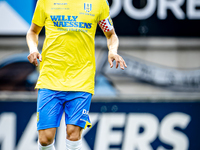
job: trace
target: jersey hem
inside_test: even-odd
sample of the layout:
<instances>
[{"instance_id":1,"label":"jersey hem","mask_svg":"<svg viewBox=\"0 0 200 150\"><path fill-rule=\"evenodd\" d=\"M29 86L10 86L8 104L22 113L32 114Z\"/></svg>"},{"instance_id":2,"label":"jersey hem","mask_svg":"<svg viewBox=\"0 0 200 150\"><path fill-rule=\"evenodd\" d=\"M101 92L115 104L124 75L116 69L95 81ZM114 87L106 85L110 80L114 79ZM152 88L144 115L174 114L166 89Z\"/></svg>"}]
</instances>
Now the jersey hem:
<instances>
[{"instance_id":1,"label":"jersey hem","mask_svg":"<svg viewBox=\"0 0 200 150\"><path fill-rule=\"evenodd\" d=\"M36 21L32 20L34 21L31 22L41 27L45 26L41 24Z\"/></svg>"},{"instance_id":2,"label":"jersey hem","mask_svg":"<svg viewBox=\"0 0 200 150\"><path fill-rule=\"evenodd\" d=\"M71 89L67 88L57 88L53 87L55 88L50 87L40 86L36 86L35 89L46 89L58 91L74 91L83 92L92 93L90 94L94 95L94 90L87 90L81 89L77 89L69 88Z\"/></svg>"}]
</instances>

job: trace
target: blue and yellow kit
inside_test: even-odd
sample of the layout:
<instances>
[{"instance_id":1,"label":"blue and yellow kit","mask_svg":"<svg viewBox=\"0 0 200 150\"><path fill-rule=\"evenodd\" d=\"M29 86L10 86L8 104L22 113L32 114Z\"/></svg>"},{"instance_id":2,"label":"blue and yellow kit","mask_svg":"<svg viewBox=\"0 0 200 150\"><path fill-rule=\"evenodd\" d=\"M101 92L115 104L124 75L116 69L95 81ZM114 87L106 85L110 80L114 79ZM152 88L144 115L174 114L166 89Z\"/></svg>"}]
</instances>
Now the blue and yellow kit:
<instances>
[{"instance_id":1,"label":"blue and yellow kit","mask_svg":"<svg viewBox=\"0 0 200 150\"><path fill-rule=\"evenodd\" d=\"M112 26L112 21L109 15L109 6L107 0L42 0L38 0L32 22L40 27L45 26L46 37L43 46L42 52L42 56L43 60L40 64L40 73L36 87L39 89L44 88L59 91L80 91L89 93L94 94L95 61L95 44L94 46L96 28L98 23L104 32L110 31L113 27Z\"/></svg>"}]
</instances>

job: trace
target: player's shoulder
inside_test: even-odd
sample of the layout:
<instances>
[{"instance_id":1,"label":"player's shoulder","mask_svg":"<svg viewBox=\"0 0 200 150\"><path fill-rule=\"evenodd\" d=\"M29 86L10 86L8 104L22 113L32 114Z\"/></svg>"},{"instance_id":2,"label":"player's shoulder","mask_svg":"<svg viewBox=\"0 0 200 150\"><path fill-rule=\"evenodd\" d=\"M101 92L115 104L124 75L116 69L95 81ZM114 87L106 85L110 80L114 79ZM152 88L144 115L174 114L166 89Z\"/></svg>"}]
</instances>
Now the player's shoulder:
<instances>
[{"instance_id":1,"label":"player's shoulder","mask_svg":"<svg viewBox=\"0 0 200 150\"><path fill-rule=\"evenodd\" d=\"M108 0L100 0L102 3L106 3L108 6L109 4Z\"/></svg>"},{"instance_id":2,"label":"player's shoulder","mask_svg":"<svg viewBox=\"0 0 200 150\"><path fill-rule=\"evenodd\" d=\"M36 0L38 4L39 3L45 3L45 0Z\"/></svg>"},{"instance_id":3,"label":"player's shoulder","mask_svg":"<svg viewBox=\"0 0 200 150\"><path fill-rule=\"evenodd\" d=\"M38 2L44 2L46 0L35 0Z\"/></svg>"},{"instance_id":4,"label":"player's shoulder","mask_svg":"<svg viewBox=\"0 0 200 150\"><path fill-rule=\"evenodd\" d=\"M109 3L108 0L95 0L95 2L97 2L101 4L107 4L109 7Z\"/></svg>"}]
</instances>

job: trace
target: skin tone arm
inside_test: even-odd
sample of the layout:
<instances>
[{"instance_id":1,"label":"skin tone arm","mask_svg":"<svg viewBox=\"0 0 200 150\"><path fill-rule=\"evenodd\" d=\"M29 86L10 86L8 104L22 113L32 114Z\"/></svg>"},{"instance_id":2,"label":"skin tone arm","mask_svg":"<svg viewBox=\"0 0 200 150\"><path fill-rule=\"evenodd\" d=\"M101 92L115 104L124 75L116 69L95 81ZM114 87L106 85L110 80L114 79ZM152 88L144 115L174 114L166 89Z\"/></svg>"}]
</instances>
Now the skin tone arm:
<instances>
[{"instance_id":1,"label":"skin tone arm","mask_svg":"<svg viewBox=\"0 0 200 150\"><path fill-rule=\"evenodd\" d=\"M30 29L28 30L26 38L30 53L27 58L28 58L29 62L36 66L38 66L37 58L38 60L39 58L40 63L42 61L42 57L37 48L38 44L38 38L39 34L42 29L42 27L35 25L37 24L32 23Z\"/></svg>"},{"instance_id":2,"label":"skin tone arm","mask_svg":"<svg viewBox=\"0 0 200 150\"><path fill-rule=\"evenodd\" d=\"M112 31L104 32L104 33L107 39L107 45L109 50L108 57L108 61L110 65L111 69L113 66L113 62L115 59L116 63L116 67L117 69L119 65L121 69L124 70L124 65L127 69L127 66L124 60L121 56L117 54L118 47L119 45L119 41L114 29L110 30Z\"/></svg>"}]
</instances>

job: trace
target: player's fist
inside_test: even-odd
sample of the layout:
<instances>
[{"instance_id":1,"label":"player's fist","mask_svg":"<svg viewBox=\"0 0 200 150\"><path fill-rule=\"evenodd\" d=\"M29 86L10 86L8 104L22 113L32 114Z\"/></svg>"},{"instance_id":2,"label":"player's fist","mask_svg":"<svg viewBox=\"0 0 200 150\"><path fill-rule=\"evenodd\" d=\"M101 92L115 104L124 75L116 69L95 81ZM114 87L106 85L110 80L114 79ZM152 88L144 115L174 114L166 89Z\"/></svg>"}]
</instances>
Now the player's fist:
<instances>
[{"instance_id":1,"label":"player's fist","mask_svg":"<svg viewBox=\"0 0 200 150\"><path fill-rule=\"evenodd\" d=\"M123 58L115 52L109 51L108 56L108 60L110 64L111 69L113 66L113 62L115 59L116 63L116 67L117 69L120 64L120 67L123 71L124 69L124 65L127 69L127 66Z\"/></svg>"},{"instance_id":2,"label":"player's fist","mask_svg":"<svg viewBox=\"0 0 200 150\"><path fill-rule=\"evenodd\" d=\"M40 63L42 61L42 57L40 53L38 52L33 52L31 53L27 56L27 57L30 63L31 63L36 66L38 66L37 58L38 60L39 58Z\"/></svg>"}]
</instances>

